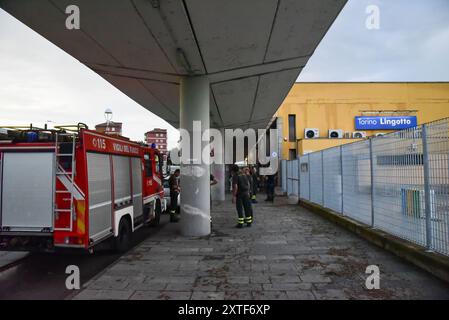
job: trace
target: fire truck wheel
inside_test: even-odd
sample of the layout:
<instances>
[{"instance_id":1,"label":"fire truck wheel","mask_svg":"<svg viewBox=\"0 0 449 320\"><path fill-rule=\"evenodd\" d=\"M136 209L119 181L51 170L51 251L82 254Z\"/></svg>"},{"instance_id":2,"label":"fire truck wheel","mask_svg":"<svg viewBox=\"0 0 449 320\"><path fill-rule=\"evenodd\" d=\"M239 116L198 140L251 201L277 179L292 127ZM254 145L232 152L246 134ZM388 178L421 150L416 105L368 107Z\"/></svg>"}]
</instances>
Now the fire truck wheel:
<instances>
[{"instance_id":1,"label":"fire truck wheel","mask_svg":"<svg viewBox=\"0 0 449 320\"><path fill-rule=\"evenodd\" d=\"M160 217L162 212L161 208L161 204L159 200L156 201L155 214L155 218L150 222L150 226L153 227L159 225L160 221Z\"/></svg>"},{"instance_id":2,"label":"fire truck wheel","mask_svg":"<svg viewBox=\"0 0 449 320\"><path fill-rule=\"evenodd\" d=\"M115 249L116 251L121 253L126 252L129 248L131 244L132 232L131 227L129 222L127 218L123 218L120 220L118 236L115 239Z\"/></svg>"}]
</instances>

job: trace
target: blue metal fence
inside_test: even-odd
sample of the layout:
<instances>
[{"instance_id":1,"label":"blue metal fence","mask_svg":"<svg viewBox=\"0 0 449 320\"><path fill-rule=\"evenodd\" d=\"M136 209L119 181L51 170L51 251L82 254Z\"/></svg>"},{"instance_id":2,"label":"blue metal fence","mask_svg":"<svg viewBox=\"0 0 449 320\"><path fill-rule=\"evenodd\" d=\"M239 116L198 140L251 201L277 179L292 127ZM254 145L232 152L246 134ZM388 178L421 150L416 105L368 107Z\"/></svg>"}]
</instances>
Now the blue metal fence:
<instances>
[{"instance_id":1,"label":"blue metal fence","mask_svg":"<svg viewBox=\"0 0 449 320\"><path fill-rule=\"evenodd\" d=\"M432 123L353 143L305 155L294 161L286 161L286 180L288 194L299 194L300 198L308 200L374 228L379 229L432 250L449 256L449 118Z\"/></svg>"}]
</instances>

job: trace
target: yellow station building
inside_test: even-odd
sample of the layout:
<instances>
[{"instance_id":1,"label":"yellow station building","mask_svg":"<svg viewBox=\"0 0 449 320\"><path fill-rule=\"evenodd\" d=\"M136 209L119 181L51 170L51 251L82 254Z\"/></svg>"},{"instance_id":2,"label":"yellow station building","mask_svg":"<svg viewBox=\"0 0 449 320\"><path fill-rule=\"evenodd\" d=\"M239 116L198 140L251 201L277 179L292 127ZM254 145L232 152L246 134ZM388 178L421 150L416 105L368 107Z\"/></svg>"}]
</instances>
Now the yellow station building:
<instances>
[{"instance_id":1,"label":"yellow station building","mask_svg":"<svg viewBox=\"0 0 449 320\"><path fill-rule=\"evenodd\" d=\"M361 130L356 127L356 117L362 117L366 121L388 117L393 117L392 119L416 118L417 125L449 117L449 82L441 83L424 82L420 83L414 83L296 83L287 96L275 115L275 125L282 136L281 154L283 159L290 160L304 154L359 140L363 138L398 130L370 130Z\"/></svg>"}]
</instances>

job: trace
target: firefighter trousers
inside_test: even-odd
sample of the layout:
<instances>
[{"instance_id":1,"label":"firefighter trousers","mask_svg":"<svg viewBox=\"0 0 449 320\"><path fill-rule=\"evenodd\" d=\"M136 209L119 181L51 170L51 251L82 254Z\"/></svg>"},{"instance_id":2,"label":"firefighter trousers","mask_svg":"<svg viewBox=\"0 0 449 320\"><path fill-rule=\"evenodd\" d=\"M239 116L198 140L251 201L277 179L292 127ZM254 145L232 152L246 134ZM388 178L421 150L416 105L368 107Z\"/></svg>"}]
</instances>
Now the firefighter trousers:
<instances>
[{"instance_id":1,"label":"firefighter trousers","mask_svg":"<svg viewBox=\"0 0 449 320\"><path fill-rule=\"evenodd\" d=\"M170 213L171 215L175 215L178 209L178 197L179 193L175 191L171 191L170 194Z\"/></svg>"},{"instance_id":2,"label":"firefighter trousers","mask_svg":"<svg viewBox=\"0 0 449 320\"><path fill-rule=\"evenodd\" d=\"M244 194L242 195L237 195L236 200L236 207L238 215L238 222L241 226L245 223L250 224L253 222L253 214L251 201L249 195L250 194Z\"/></svg>"}]
</instances>

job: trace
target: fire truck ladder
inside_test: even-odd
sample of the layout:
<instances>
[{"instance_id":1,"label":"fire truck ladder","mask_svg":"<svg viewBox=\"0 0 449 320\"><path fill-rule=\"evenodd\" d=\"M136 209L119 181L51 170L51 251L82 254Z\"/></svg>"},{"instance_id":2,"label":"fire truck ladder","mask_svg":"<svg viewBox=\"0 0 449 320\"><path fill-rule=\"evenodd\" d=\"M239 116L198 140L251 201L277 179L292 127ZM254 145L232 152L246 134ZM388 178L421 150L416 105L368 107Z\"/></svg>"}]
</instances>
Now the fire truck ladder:
<instances>
[{"instance_id":1,"label":"fire truck ladder","mask_svg":"<svg viewBox=\"0 0 449 320\"><path fill-rule=\"evenodd\" d=\"M61 213L68 212L70 213L70 227L66 228L54 228L54 230L65 231L73 231L73 221L75 218L73 206L74 190L74 182L75 170L76 166L75 159L76 133L56 133L55 150L56 181L59 176L61 182L65 181L65 183L58 184L63 186L62 190L57 188L58 185L55 180L55 199L58 194L65 194L70 195L70 209L63 209L57 208L55 200L54 213L55 218ZM66 141L64 141L63 137L70 137L71 143L71 153L66 153L65 148L62 153L61 147L63 143L69 143ZM64 169L62 165L63 161L60 161L62 157L65 159L69 158L71 161L71 168L69 172Z\"/></svg>"}]
</instances>

